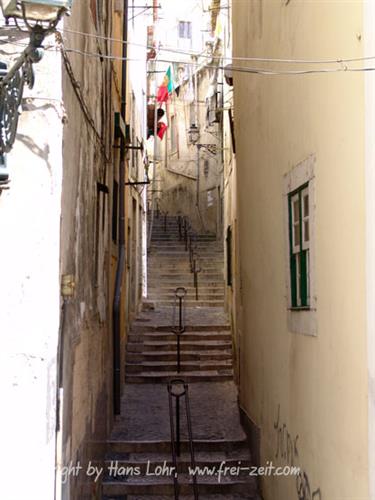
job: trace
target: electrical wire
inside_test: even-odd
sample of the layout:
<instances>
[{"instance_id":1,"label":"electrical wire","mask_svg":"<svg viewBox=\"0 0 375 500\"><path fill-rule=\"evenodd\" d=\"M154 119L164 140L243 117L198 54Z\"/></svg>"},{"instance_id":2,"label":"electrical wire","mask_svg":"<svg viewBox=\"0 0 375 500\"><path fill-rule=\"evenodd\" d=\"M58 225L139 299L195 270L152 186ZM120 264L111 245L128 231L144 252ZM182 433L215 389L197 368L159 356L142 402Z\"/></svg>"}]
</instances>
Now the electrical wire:
<instances>
[{"instance_id":1,"label":"electrical wire","mask_svg":"<svg viewBox=\"0 0 375 500\"><path fill-rule=\"evenodd\" d=\"M253 57L227 56L229 57L204 54L199 52L184 50L172 47L159 47L158 50L162 52L170 52L185 55L206 58L215 60L242 61L272 63L297 64L332 64L349 63L366 61L375 59L375 55L366 56L362 57L350 58L320 59L299 59L277 58ZM106 36L102 35L73 30L66 28L58 28L57 31L83 36L89 38L103 39L103 40L136 46L147 49L147 50L156 48L155 47L139 43ZM13 28L9 26L0 26L0 29Z\"/></svg>"},{"instance_id":2,"label":"electrical wire","mask_svg":"<svg viewBox=\"0 0 375 500\"><path fill-rule=\"evenodd\" d=\"M129 21L133 21L136 18L142 15L148 10L153 7L151 5L150 7L146 7L145 9L131 17L129 20ZM132 8L132 6L129 6L129 8Z\"/></svg>"},{"instance_id":3,"label":"electrical wire","mask_svg":"<svg viewBox=\"0 0 375 500\"><path fill-rule=\"evenodd\" d=\"M236 66L231 65L230 69L232 72L256 74L260 75L269 76L321 74L348 72L370 72L375 71L375 67L371 67L353 68L343 64L345 60L337 60L335 64L342 64L342 66L338 68L324 68L314 69L292 70L280 70L268 69L256 67ZM117 56L84 51L68 47L64 47L66 53L73 53L89 57L109 60L114 61L118 61L143 62L143 58L124 58L120 56ZM174 63L197 68L211 68L216 69L225 70L228 69L224 66L212 64L206 64L176 60L172 59L157 59L156 62L169 64ZM59 51L55 47L50 46L45 50L54 51L52 50ZM375 59L375 57L360 58L361 62L368 59ZM359 60L357 59L351 59L352 62Z\"/></svg>"},{"instance_id":4,"label":"electrical wire","mask_svg":"<svg viewBox=\"0 0 375 500\"><path fill-rule=\"evenodd\" d=\"M344 63L357 62L375 59L375 55L355 58L348 58L326 59L319 60L309 59L297 59L275 58L249 57L241 57L235 56L229 57L217 56L199 53L199 52L184 50L172 47L159 47L158 50L162 52L171 52L179 54L199 57L203 57L211 59L247 61L256 62L269 62L294 64L292 63L301 64L327 64ZM106 40L126 44L132 45L147 49L151 49L155 47L134 42L92 34L71 30L64 28L63 30L69 33L76 34L83 36L106 39Z\"/></svg>"},{"instance_id":5,"label":"electrical wire","mask_svg":"<svg viewBox=\"0 0 375 500\"><path fill-rule=\"evenodd\" d=\"M345 65L338 68L325 68L315 69L293 70L274 70L255 67L249 67L231 66L231 72L248 73L262 75L286 75L301 75L325 73L357 72L366 72L375 71L375 67L354 68ZM119 56L106 55L88 52L70 48L65 48L66 52L76 53L90 57L95 57L104 59L117 60L121 61L125 60L138 61L142 61L142 59L125 59ZM156 61L169 64L173 63L184 64L193 67L203 67L198 63L163 59L159 59ZM228 69L224 66L207 64L203 66L205 68L210 68L223 70Z\"/></svg>"},{"instance_id":6,"label":"electrical wire","mask_svg":"<svg viewBox=\"0 0 375 500\"><path fill-rule=\"evenodd\" d=\"M313 59L298 59L276 58L248 57L242 57L236 56L226 57L203 54L198 52L179 49L172 47L160 47L157 49L161 52L170 52L185 55L208 58L211 59L227 60L231 61L236 60L240 61L263 62L283 63L292 64L332 64L357 62L375 59L375 55L355 58L342 58L317 60ZM91 34L79 31L71 30L67 28L63 28L62 31L83 36L105 39L111 41L136 46L147 49L151 49L156 47L129 41L125 41L120 39L102 36L102 35Z\"/></svg>"}]
</instances>

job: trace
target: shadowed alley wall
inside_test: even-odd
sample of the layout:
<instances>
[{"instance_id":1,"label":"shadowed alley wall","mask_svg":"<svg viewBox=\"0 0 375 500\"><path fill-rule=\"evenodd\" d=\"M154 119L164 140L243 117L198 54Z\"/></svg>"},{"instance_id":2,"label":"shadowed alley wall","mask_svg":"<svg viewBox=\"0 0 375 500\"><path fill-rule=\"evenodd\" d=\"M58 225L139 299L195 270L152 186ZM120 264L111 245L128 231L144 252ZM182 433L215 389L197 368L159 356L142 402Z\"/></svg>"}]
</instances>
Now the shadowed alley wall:
<instances>
[{"instance_id":1,"label":"shadowed alley wall","mask_svg":"<svg viewBox=\"0 0 375 500\"><path fill-rule=\"evenodd\" d=\"M364 74L347 72L298 76L266 76L234 73L235 124L236 128L243 322L240 368L240 402L251 420L261 431L261 464L271 460L282 465L293 464L303 468L299 478L271 477L263 480L265 500L356 498L368 499L367 371L365 287ZM233 2L234 56L323 60L364 56L362 2L258 2ZM310 306L305 310L292 307L288 194L305 183L309 188L310 200L305 212L310 211ZM302 69L301 65L283 65L282 69Z\"/></svg>"}]
</instances>

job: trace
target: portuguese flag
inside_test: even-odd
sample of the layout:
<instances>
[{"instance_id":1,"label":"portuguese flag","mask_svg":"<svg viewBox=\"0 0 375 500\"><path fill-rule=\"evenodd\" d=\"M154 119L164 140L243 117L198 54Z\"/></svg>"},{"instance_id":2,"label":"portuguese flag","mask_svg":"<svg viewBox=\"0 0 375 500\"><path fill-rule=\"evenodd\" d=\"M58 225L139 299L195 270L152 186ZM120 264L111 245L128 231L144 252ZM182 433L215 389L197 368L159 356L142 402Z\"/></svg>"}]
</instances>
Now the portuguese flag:
<instances>
[{"instance_id":1,"label":"portuguese flag","mask_svg":"<svg viewBox=\"0 0 375 500\"><path fill-rule=\"evenodd\" d=\"M170 65L163 79L163 83L159 86L157 96L157 102L161 103L167 101L170 94L172 93L173 89L172 74L171 67Z\"/></svg>"}]
</instances>

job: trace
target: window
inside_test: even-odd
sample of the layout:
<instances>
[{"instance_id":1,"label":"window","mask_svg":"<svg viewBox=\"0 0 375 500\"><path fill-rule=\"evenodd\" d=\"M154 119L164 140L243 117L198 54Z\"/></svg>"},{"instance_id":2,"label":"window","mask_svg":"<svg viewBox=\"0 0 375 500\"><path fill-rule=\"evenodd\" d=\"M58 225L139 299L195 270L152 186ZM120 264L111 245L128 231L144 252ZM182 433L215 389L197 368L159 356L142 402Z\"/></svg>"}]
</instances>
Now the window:
<instances>
[{"instance_id":1,"label":"window","mask_svg":"<svg viewBox=\"0 0 375 500\"><path fill-rule=\"evenodd\" d=\"M185 21L179 21L178 28L178 34L179 38L190 39L192 38L192 35L191 22Z\"/></svg>"},{"instance_id":2,"label":"window","mask_svg":"<svg viewBox=\"0 0 375 500\"><path fill-rule=\"evenodd\" d=\"M291 302L291 308L310 307L310 261L309 257L310 247L309 193L308 188L308 183L289 194L289 224L290 246Z\"/></svg>"},{"instance_id":3,"label":"window","mask_svg":"<svg viewBox=\"0 0 375 500\"><path fill-rule=\"evenodd\" d=\"M179 21L177 27L177 46L182 49L187 49L185 50L191 49L192 45L192 23L187 21Z\"/></svg>"},{"instance_id":4,"label":"window","mask_svg":"<svg viewBox=\"0 0 375 500\"><path fill-rule=\"evenodd\" d=\"M315 270L315 221L316 217L315 198L315 167L316 159L314 155L310 155L291 169L284 177L284 190L285 236L286 247L285 256L285 268L288 328L289 332L316 336L318 332L317 315L316 275Z\"/></svg>"},{"instance_id":5,"label":"window","mask_svg":"<svg viewBox=\"0 0 375 500\"><path fill-rule=\"evenodd\" d=\"M227 260L226 264L226 276L227 286L231 287L233 283L232 280L232 230L231 226L227 226L226 245L226 256Z\"/></svg>"}]
</instances>

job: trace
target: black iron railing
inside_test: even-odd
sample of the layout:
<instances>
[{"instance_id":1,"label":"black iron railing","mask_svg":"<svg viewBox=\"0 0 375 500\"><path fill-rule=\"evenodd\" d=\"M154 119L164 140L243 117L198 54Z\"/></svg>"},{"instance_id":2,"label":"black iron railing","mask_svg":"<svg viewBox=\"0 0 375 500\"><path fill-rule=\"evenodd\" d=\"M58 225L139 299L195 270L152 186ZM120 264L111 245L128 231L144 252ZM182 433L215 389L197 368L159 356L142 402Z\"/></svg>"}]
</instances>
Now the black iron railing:
<instances>
[{"instance_id":1,"label":"black iron railing","mask_svg":"<svg viewBox=\"0 0 375 500\"><path fill-rule=\"evenodd\" d=\"M170 380L168 384L168 391L170 422L171 444L172 460L175 474L174 475L174 496L175 500L179 500L179 495L180 489L178 479L178 459L181 454L181 424L180 399L183 397L185 401L185 408L188 437L188 441L190 456L190 465L193 470L196 468L194 446L189 395L188 383L181 379ZM199 496L198 485L196 476L193 473L192 478L192 483L194 495L194 500L198 500ZM175 400L175 405L173 404L173 400ZM175 412L172 410L174 410L173 406L175 406Z\"/></svg>"},{"instance_id":2,"label":"black iron railing","mask_svg":"<svg viewBox=\"0 0 375 500\"><path fill-rule=\"evenodd\" d=\"M195 290L195 296L197 302L199 299L199 281L198 276L201 271L201 267L199 265L198 259L197 257L193 259L193 261L192 270L194 278L193 279L193 283Z\"/></svg>"},{"instance_id":3,"label":"black iron railing","mask_svg":"<svg viewBox=\"0 0 375 500\"><path fill-rule=\"evenodd\" d=\"M176 339L177 343L176 347L177 357L177 373L180 373L181 369L181 336L185 330L185 313L184 300L186 296L187 290L183 287L178 287L175 291L175 296L173 312L173 323L172 330L176 335Z\"/></svg>"}]
</instances>

